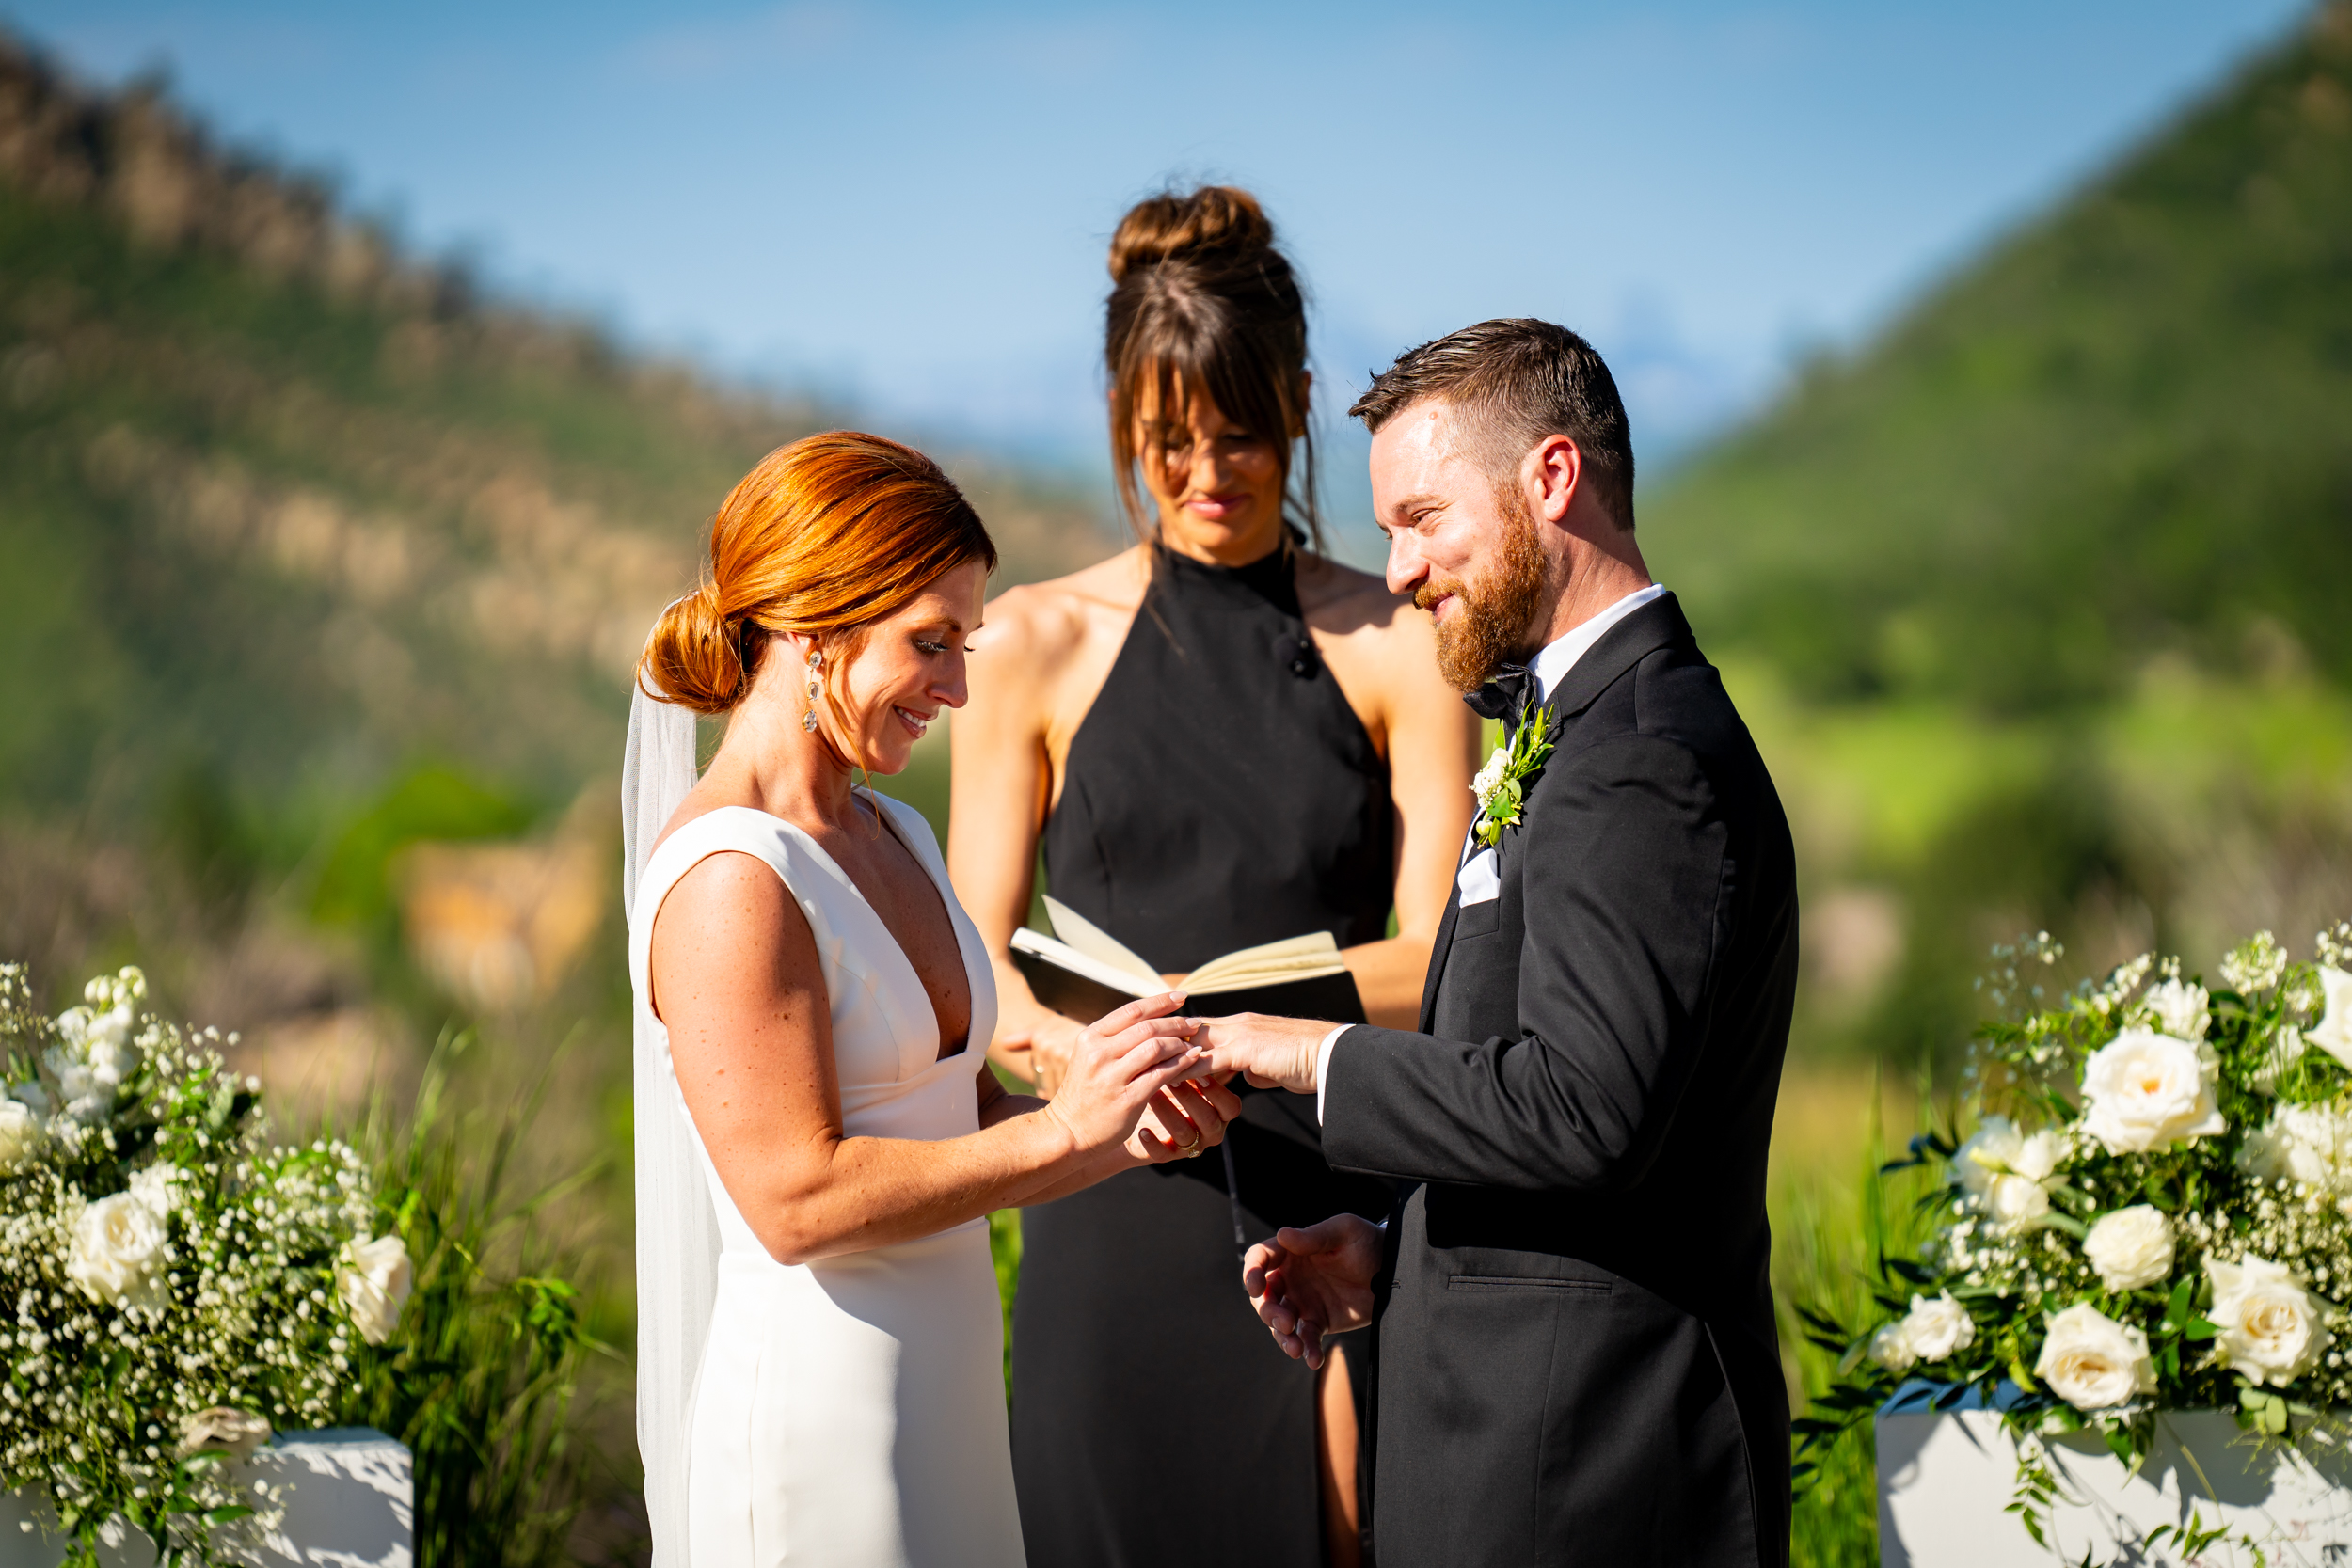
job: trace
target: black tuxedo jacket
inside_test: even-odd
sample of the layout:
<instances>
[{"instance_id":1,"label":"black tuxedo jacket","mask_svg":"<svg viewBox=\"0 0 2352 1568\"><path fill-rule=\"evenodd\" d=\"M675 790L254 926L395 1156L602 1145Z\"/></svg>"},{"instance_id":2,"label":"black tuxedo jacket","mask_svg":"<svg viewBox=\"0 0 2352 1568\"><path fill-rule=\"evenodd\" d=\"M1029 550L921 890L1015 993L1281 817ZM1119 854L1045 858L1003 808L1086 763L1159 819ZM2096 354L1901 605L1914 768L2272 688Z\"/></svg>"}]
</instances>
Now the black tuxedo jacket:
<instances>
[{"instance_id":1,"label":"black tuxedo jacket","mask_svg":"<svg viewBox=\"0 0 2352 1568\"><path fill-rule=\"evenodd\" d=\"M1788 1416L1768 1281L1767 1152L1799 953L1793 853L1785 814L1755 745L1671 594L1628 614L1564 676L1546 708L1557 744L1499 847L1499 895L1463 907L1458 882L1434 951L1418 1034L1359 1025L1334 1047L1325 1091L1324 1150L1333 1166L1411 1181L1391 1221L1373 1333L1368 1514L1379 1568L1477 1564L1786 1564L1788 1549Z\"/></svg>"}]
</instances>

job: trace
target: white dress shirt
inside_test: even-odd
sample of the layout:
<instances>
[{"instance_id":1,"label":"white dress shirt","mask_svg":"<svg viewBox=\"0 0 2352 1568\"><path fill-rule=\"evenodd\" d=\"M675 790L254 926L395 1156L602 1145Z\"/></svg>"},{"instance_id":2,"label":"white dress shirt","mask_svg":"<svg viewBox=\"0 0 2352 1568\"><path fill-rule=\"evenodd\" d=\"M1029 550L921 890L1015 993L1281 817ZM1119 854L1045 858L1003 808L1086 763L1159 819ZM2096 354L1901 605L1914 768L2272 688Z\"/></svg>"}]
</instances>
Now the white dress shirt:
<instances>
[{"instance_id":1,"label":"white dress shirt","mask_svg":"<svg viewBox=\"0 0 2352 1568\"><path fill-rule=\"evenodd\" d=\"M1654 583L1626 595L1546 645L1531 660L1528 667L1535 681L1535 704L1540 706L1589 649L1626 616L1667 593L1663 585ZM1343 1034L1354 1024L1343 1024L1329 1031L1319 1043L1316 1066L1316 1087L1318 1125L1322 1123L1325 1093L1333 1049ZM1466 834L1464 854L1467 859L1470 838ZM1476 833L1475 819L1470 832Z\"/></svg>"}]
</instances>

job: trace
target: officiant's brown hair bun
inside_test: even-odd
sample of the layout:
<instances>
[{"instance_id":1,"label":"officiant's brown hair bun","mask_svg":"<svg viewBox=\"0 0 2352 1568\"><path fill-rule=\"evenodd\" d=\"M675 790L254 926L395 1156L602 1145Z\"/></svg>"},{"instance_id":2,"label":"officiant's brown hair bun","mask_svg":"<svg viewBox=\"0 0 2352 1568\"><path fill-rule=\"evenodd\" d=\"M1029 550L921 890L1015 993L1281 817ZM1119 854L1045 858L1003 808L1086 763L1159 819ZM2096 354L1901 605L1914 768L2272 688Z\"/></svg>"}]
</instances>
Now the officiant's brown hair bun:
<instances>
[{"instance_id":1,"label":"officiant's brown hair bun","mask_svg":"<svg viewBox=\"0 0 2352 1568\"><path fill-rule=\"evenodd\" d=\"M1111 242L1108 268L1114 284L1105 311L1105 360L1110 385L1109 424L1115 476L1123 510L1140 537L1152 537L1154 522L1137 488L1137 410L1150 402L1164 409L1179 407L1195 393L1206 393L1228 418L1274 447L1280 460L1289 518L1322 547L1307 375L1307 328L1303 293L1289 262L1277 246L1274 227L1251 194L1232 186L1205 185L1185 194L1168 190L1139 202L1121 219ZM1293 469L1293 442L1303 443L1304 463ZM1289 480L1295 470L1302 479L1294 495Z\"/></svg>"},{"instance_id":2,"label":"officiant's brown hair bun","mask_svg":"<svg viewBox=\"0 0 2352 1568\"><path fill-rule=\"evenodd\" d=\"M915 450L869 434L834 432L805 437L771 451L731 491L710 525L708 566L701 587L672 604L660 618L641 660L637 678L648 693L709 715L726 712L740 702L767 635L791 633L832 639L838 657L828 660L828 682L856 652L865 626L903 608L947 572L976 559L993 571L998 554L977 513L936 463Z\"/></svg>"}]
</instances>

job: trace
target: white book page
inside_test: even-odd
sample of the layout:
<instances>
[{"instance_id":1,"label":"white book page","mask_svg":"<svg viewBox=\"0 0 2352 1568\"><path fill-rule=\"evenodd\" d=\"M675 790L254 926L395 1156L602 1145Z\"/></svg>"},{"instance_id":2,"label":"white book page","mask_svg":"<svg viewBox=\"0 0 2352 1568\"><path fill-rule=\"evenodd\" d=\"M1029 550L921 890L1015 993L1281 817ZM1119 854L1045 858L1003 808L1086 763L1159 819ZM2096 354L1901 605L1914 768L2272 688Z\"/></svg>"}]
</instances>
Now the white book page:
<instances>
[{"instance_id":1,"label":"white book page","mask_svg":"<svg viewBox=\"0 0 2352 1568\"><path fill-rule=\"evenodd\" d=\"M1049 895L1043 899L1053 928L1053 934L1067 945L1101 962L1124 970L1131 974L1152 982L1155 991L1162 987L1161 975L1149 962L1080 915Z\"/></svg>"},{"instance_id":2,"label":"white book page","mask_svg":"<svg viewBox=\"0 0 2352 1568\"><path fill-rule=\"evenodd\" d=\"M1058 967L1122 993L1137 997L1156 994L1166 988L1157 975L1140 975L1122 968L1104 962L1060 941L1025 927L1014 931L1010 944L1014 950L1028 953Z\"/></svg>"}]
</instances>

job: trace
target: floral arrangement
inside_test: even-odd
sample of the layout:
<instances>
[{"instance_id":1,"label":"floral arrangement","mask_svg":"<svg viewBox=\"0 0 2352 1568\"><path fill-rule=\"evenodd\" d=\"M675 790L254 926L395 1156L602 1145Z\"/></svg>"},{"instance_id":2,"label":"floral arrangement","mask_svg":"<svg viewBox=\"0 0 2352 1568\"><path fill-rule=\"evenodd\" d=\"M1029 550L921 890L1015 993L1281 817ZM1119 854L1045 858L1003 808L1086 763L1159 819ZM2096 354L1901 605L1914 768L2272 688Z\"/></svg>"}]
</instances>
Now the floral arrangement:
<instances>
[{"instance_id":1,"label":"floral arrangement","mask_svg":"<svg viewBox=\"0 0 2352 1568\"><path fill-rule=\"evenodd\" d=\"M2352 927L2341 923L2316 937L2316 962L2297 962L2265 931L2225 957L2216 990L2147 955L2046 1005L2033 969L2053 966L2063 951L2044 934L2001 949L1985 987L1998 1016L1976 1031L1964 1087L1979 1117L1967 1139L1931 1131L1885 1172L1916 1167L1943 1179L1925 1199L1933 1227L1918 1258L1882 1257L1871 1291L1883 1321L1853 1327L1803 1308L1812 1340L1841 1357L1836 1380L1798 1426L1800 1486L1812 1467L1809 1454L1916 1377L1941 1384L1932 1407L1948 1409L1969 1388L2000 1393L2021 1464L2014 1511L2040 1542L2058 1489L2037 1435L2094 1429L2127 1464L2146 1459L2156 1410L2226 1406L2258 1437L2294 1443L2352 1402ZM2192 1550L2221 1536L2211 1530L2179 1544Z\"/></svg>"},{"instance_id":2,"label":"floral arrangement","mask_svg":"<svg viewBox=\"0 0 2352 1568\"><path fill-rule=\"evenodd\" d=\"M259 1081L230 1074L217 1053L218 1033L183 1029L142 1011L147 983L133 967L89 982L85 1003L52 1020L34 1010L22 966L0 964L0 1485L45 1500L71 1542L69 1562L94 1564L97 1543L121 1520L146 1533L167 1561L209 1561L215 1545L273 1521L281 1499L233 1465L280 1429L330 1424L357 1374L356 1359L393 1334L411 1276L402 1241L370 1236L377 1208L372 1180L355 1151L338 1141L273 1148L259 1112Z\"/></svg>"}]
</instances>

